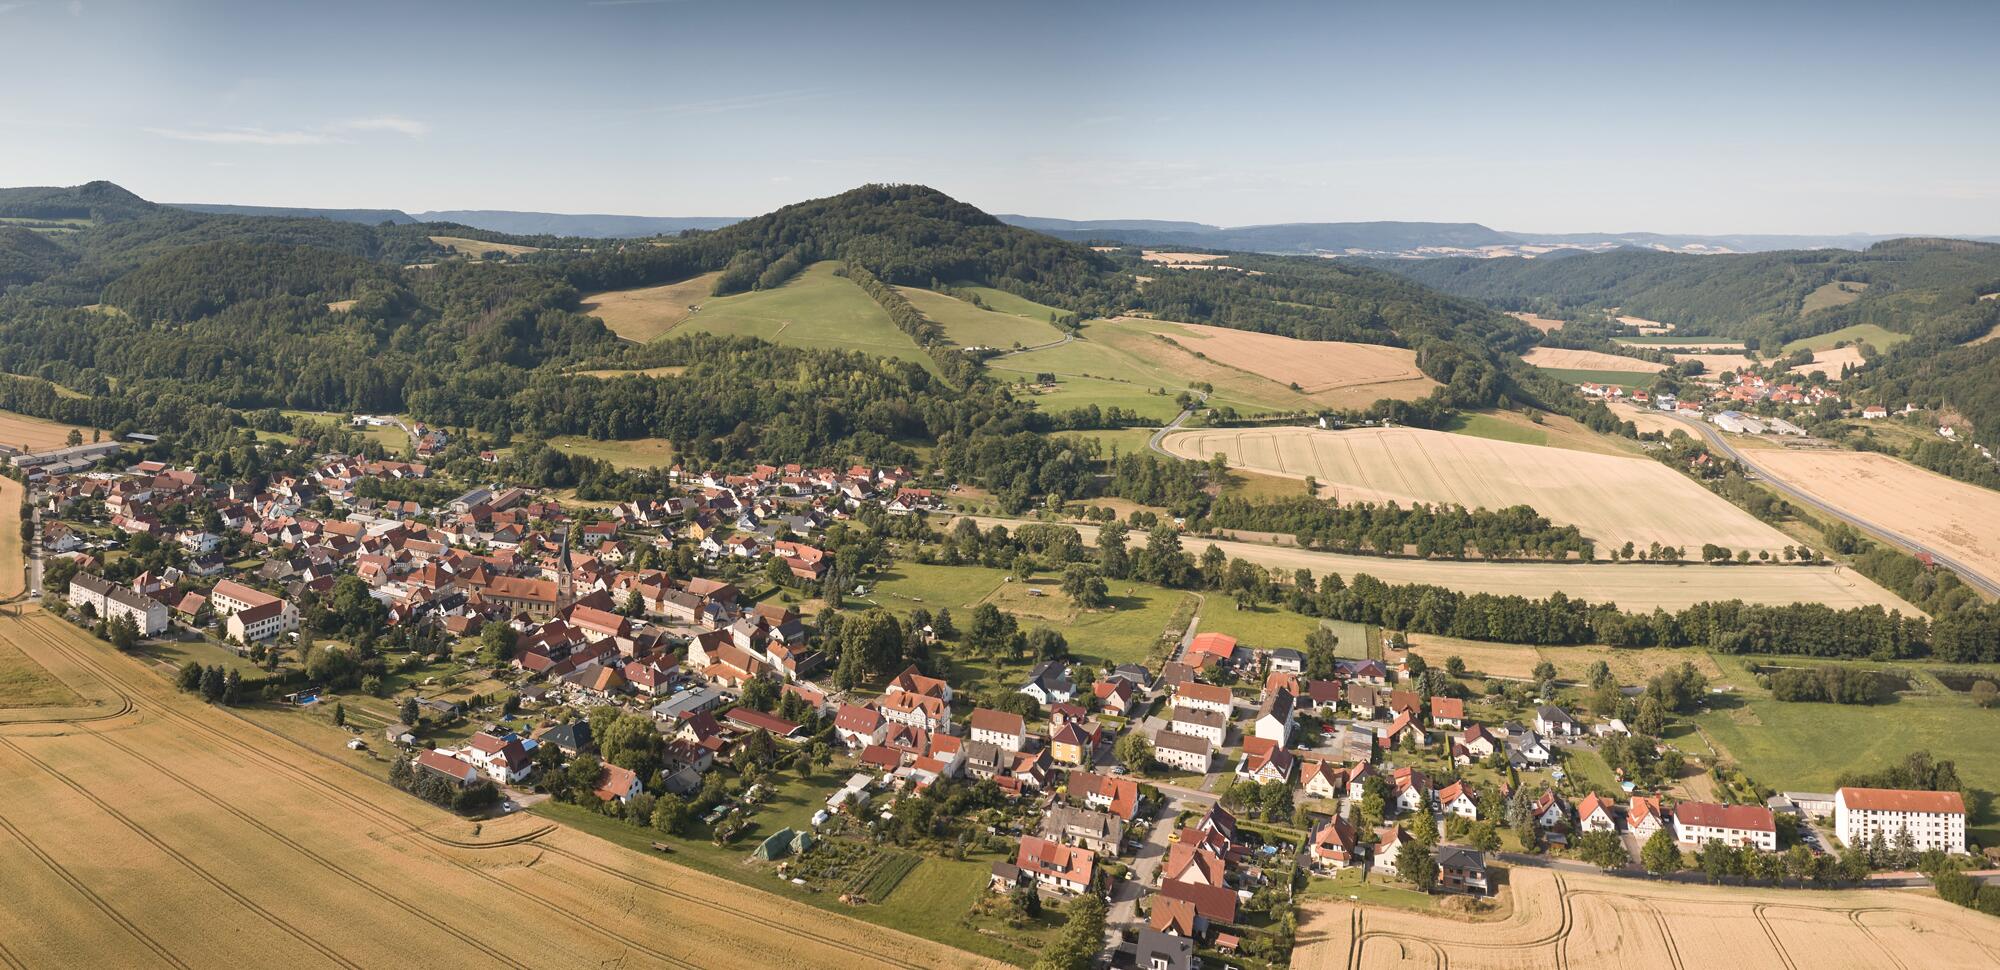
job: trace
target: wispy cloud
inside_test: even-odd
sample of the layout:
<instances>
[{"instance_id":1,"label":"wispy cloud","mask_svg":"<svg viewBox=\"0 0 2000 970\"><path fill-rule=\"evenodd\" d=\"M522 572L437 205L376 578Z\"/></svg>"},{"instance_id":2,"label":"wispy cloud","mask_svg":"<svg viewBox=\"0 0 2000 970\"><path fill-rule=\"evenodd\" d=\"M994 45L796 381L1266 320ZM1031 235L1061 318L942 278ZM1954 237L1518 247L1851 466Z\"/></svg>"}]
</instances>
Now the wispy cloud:
<instances>
[{"instance_id":1,"label":"wispy cloud","mask_svg":"<svg viewBox=\"0 0 2000 970\"><path fill-rule=\"evenodd\" d=\"M586 6L600 7L649 6L682 2L682 0L587 0Z\"/></svg>"},{"instance_id":2,"label":"wispy cloud","mask_svg":"<svg viewBox=\"0 0 2000 970\"><path fill-rule=\"evenodd\" d=\"M64 7L72 17L80 17L84 10L84 5L83 0L68 0Z\"/></svg>"},{"instance_id":3,"label":"wispy cloud","mask_svg":"<svg viewBox=\"0 0 2000 970\"><path fill-rule=\"evenodd\" d=\"M340 123L334 127L346 131L389 131L412 137L422 137L430 132L430 127L427 123L395 115L387 115L367 118L355 119Z\"/></svg>"},{"instance_id":4,"label":"wispy cloud","mask_svg":"<svg viewBox=\"0 0 2000 970\"><path fill-rule=\"evenodd\" d=\"M255 127L238 127L197 129L148 127L142 130L154 135L175 140L220 145L295 146L310 146L343 143L350 140L342 136L346 134L373 132L388 132L416 138L426 135L430 130L428 123L395 115L385 115L352 119L310 129L275 130Z\"/></svg>"},{"instance_id":5,"label":"wispy cloud","mask_svg":"<svg viewBox=\"0 0 2000 970\"><path fill-rule=\"evenodd\" d=\"M30 5L26 2L0 2L0 15L2 15L22 9Z\"/></svg>"},{"instance_id":6,"label":"wispy cloud","mask_svg":"<svg viewBox=\"0 0 2000 970\"><path fill-rule=\"evenodd\" d=\"M214 144L285 146L320 145L335 142L335 138L324 133L309 131L275 131L253 128L238 128L203 130L148 128L143 129L148 133L175 140Z\"/></svg>"}]
</instances>

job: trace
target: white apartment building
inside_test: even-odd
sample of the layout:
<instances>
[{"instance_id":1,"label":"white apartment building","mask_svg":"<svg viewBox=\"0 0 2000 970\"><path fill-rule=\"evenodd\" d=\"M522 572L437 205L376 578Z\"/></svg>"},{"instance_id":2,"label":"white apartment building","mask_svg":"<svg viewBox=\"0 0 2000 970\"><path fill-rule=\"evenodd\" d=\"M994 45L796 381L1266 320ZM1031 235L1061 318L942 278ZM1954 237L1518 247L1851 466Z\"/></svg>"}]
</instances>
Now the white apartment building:
<instances>
[{"instance_id":1,"label":"white apartment building","mask_svg":"<svg viewBox=\"0 0 2000 970\"><path fill-rule=\"evenodd\" d=\"M73 578L67 595L71 602L78 605L89 604L96 615L108 621L121 616L129 616L142 636L154 636L166 630L168 625L168 612L164 605L125 586L112 583L92 574L78 573Z\"/></svg>"},{"instance_id":2,"label":"white apartment building","mask_svg":"<svg viewBox=\"0 0 2000 970\"><path fill-rule=\"evenodd\" d=\"M1843 787L1836 792L1834 809L1835 833L1842 843L1850 847L1864 844L1879 830L1885 842L1893 847L1902 831L1908 832L1917 851L1938 850L1950 853L1966 853L1966 814L1962 796L1956 791L1926 791Z\"/></svg>"}]
</instances>

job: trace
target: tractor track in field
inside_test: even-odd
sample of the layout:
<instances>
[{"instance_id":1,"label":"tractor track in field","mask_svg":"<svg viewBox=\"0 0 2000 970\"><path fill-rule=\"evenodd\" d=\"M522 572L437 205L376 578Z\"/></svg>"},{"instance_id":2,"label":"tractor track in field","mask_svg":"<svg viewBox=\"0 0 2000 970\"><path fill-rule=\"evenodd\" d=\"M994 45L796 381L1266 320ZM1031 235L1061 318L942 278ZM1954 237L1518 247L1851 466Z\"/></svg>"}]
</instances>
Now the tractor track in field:
<instances>
[{"instance_id":1,"label":"tractor track in field","mask_svg":"<svg viewBox=\"0 0 2000 970\"><path fill-rule=\"evenodd\" d=\"M11 751L95 805L103 812L221 893L301 943L337 964L355 970L361 970L361 965L339 954L317 938L243 894L206 867L197 862L72 778L29 752L13 739L0 736L0 746ZM109 741L104 735L87 731L93 737ZM114 742L113 746L127 753L132 753Z\"/></svg>"},{"instance_id":2,"label":"tractor track in field","mask_svg":"<svg viewBox=\"0 0 2000 970\"><path fill-rule=\"evenodd\" d=\"M0 814L0 826L19 842L46 867L119 927L169 965L185 970L192 970L191 966L138 926L95 891L85 884L4 816Z\"/></svg>"},{"instance_id":3,"label":"tractor track in field","mask_svg":"<svg viewBox=\"0 0 2000 970\"><path fill-rule=\"evenodd\" d=\"M163 707L159 712L329 794L394 831L430 847L439 858L505 891L522 897L609 938L625 939L616 929L564 911L557 901L537 895L445 853L445 848L478 849L533 843L539 849L559 855L633 885L679 900L722 910L741 919L785 935L808 940L873 961L910 969L922 966L786 923L619 871L561 847L537 841L558 826L551 826L493 843L472 843L445 838L413 827L380 806L186 714ZM93 658L84 658L73 648L56 643L55 647L103 678L129 686ZM652 946L627 939L624 944L671 965L693 968L698 966ZM269 733L266 728L244 720L248 726ZM337 764L320 753L304 748L313 755ZM287 840L281 834L270 832L276 839ZM513 962L494 954L497 960Z\"/></svg>"}]
</instances>

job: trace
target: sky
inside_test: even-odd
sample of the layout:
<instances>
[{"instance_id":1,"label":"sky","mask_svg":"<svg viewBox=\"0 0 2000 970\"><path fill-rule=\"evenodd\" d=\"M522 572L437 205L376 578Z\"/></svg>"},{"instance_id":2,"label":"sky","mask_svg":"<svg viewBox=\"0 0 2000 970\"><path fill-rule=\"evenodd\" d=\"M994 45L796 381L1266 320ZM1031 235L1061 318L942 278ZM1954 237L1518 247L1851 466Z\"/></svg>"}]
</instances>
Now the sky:
<instances>
[{"instance_id":1,"label":"sky","mask_svg":"<svg viewBox=\"0 0 2000 970\"><path fill-rule=\"evenodd\" d=\"M0 185L72 184L107 178L155 201L435 210L480 208L675 216L745 216L870 182L921 182L992 212L1084 219L1155 218L1226 224L1370 220L1467 221L1515 231L2000 233L2000 3L1423 3L825 2L738 0L431 0L300 2L0 0Z\"/></svg>"}]
</instances>

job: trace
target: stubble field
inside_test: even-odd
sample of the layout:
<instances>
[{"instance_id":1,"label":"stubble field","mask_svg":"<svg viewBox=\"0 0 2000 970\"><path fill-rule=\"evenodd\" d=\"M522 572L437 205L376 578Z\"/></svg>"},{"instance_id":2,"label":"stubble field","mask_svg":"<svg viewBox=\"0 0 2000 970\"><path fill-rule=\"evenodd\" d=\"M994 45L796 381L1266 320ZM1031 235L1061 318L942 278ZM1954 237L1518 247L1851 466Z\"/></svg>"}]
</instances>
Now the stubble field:
<instances>
[{"instance_id":1,"label":"stubble field","mask_svg":"<svg viewBox=\"0 0 2000 970\"><path fill-rule=\"evenodd\" d=\"M2000 493L1953 480L1881 453L1825 450L1787 449L1755 452L1754 460L1790 485L1828 505L1929 546L1989 578L2000 581Z\"/></svg>"},{"instance_id":2,"label":"stubble field","mask_svg":"<svg viewBox=\"0 0 2000 970\"><path fill-rule=\"evenodd\" d=\"M1303 568L1320 577L1335 573L1347 580L1364 573L1390 584L1431 584L1465 593L1545 597L1557 591L1595 603L1614 603L1627 611L1678 610L1700 603L1735 599L1760 604L1822 603L1835 609L1875 605L1920 616L1914 607L1852 570L1837 566L1751 567L1718 567L1701 565L1478 562L1361 556L1236 540L1184 536L1183 549L1196 556L1213 543L1228 556L1288 573ZM972 515L983 529L999 523L1012 530L1024 520ZM1074 524L1084 544L1095 544L1098 528L1094 525Z\"/></svg>"},{"instance_id":3,"label":"stubble field","mask_svg":"<svg viewBox=\"0 0 2000 970\"><path fill-rule=\"evenodd\" d=\"M0 411L0 443L20 448L25 451L36 452L63 447L67 444L67 438L71 430L81 431L86 441L90 438L90 428L75 426L6 411Z\"/></svg>"},{"instance_id":4,"label":"stubble field","mask_svg":"<svg viewBox=\"0 0 2000 970\"><path fill-rule=\"evenodd\" d=\"M1524 355L1522 359L1532 366L1561 370L1591 370L1624 371L1638 373L1656 373L1666 369L1666 365L1655 362L1594 351L1537 346Z\"/></svg>"},{"instance_id":5,"label":"stubble field","mask_svg":"<svg viewBox=\"0 0 2000 970\"><path fill-rule=\"evenodd\" d=\"M1437 385L1418 370L1413 350L1349 342L1301 340L1284 336L1205 325L1146 321L1138 323L1210 360L1257 375L1278 384L1298 387L1299 391L1323 404L1369 403L1385 397L1403 399L1426 394Z\"/></svg>"},{"instance_id":6,"label":"stubble field","mask_svg":"<svg viewBox=\"0 0 2000 970\"><path fill-rule=\"evenodd\" d=\"M158 676L53 617L32 609L24 616L0 616L0 638L46 665L91 700L86 707L0 711L0 867L10 886L0 904L0 963L18 967L381 966L433 967L634 965L676 967L991 966L975 956L833 914L809 911L753 890L521 815L475 825L432 808L351 768L172 691Z\"/></svg>"},{"instance_id":7,"label":"stubble field","mask_svg":"<svg viewBox=\"0 0 2000 970\"><path fill-rule=\"evenodd\" d=\"M686 320L693 312L691 308L701 304L710 297L719 271L694 277L681 282L648 287L603 292L582 297L581 312L599 317L609 329L622 338L641 343L657 338Z\"/></svg>"},{"instance_id":8,"label":"stubble field","mask_svg":"<svg viewBox=\"0 0 2000 970\"><path fill-rule=\"evenodd\" d=\"M1643 549L1654 543L1698 548L1708 542L1733 549L1779 551L1790 539L1663 465L1648 459L1596 455L1418 429L1358 429L1333 432L1302 428L1200 430L1174 433L1163 446L1177 456L1201 461L1222 453L1232 466L1296 478L1313 477L1340 502L1456 503L1469 508L1497 509L1525 503L1556 524L1573 524L1596 543L1601 557L1628 540Z\"/></svg>"},{"instance_id":9,"label":"stubble field","mask_svg":"<svg viewBox=\"0 0 2000 970\"><path fill-rule=\"evenodd\" d=\"M1509 870L1512 911L1503 919L1478 923L1435 914L1338 902L1309 903L1291 966L1304 970L1373 970L1396 967L1433 967L1457 970L1525 970L1544 967L1737 968L1744 970L1873 970L1884 967L1992 968L2000 965L2000 941L1996 941L1993 919L1914 892L1884 890L1811 892L1657 883L1518 867Z\"/></svg>"},{"instance_id":10,"label":"stubble field","mask_svg":"<svg viewBox=\"0 0 2000 970\"><path fill-rule=\"evenodd\" d=\"M1819 373L1826 375L1829 379L1838 380L1841 376L1844 367L1859 367L1864 361L1858 346L1850 345L1845 347L1829 349L1815 350L1812 362L1793 368L1796 372L1804 374Z\"/></svg>"}]
</instances>

